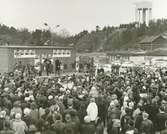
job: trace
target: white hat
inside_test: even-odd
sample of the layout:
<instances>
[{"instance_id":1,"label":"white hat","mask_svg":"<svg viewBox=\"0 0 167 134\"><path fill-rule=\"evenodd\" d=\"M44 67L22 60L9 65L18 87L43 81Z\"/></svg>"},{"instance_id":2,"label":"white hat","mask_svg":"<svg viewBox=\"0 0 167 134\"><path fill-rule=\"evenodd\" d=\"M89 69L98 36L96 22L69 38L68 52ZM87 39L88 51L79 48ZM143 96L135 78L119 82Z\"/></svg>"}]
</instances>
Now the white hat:
<instances>
[{"instance_id":1,"label":"white hat","mask_svg":"<svg viewBox=\"0 0 167 134\"><path fill-rule=\"evenodd\" d=\"M21 88L17 88L17 91L21 91Z\"/></svg>"},{"instance_id":2,"label":"white hat","mask_svg":"<svg viewBox=\"0 0 167 134\"><path fill-rule=\"evenodd\" d=\"M70 90L67 90L66 93L69 94L70 94Z\"/></svg>"},{"instance_id":3,"label":"white hat","mask_svg":"<svg viewBox=\"0 0 167 134\"><path fill-rule=\"evenodd\" d=\"M78 95L78 98L82 99L84 97L83 93L82 95Z\"/></svg>"},{"instance_id":4,"label":"white hat","mask_svg":"<svg viewBox=\"0 0 167 134\"><path fill-rule=\"evenodd\" d=\"M73 90L76 91L77 89L76 85L75 87L74 85Z\"/></svg>"},{"instance_id":5,"label":"white hat","mask_svg":"<svg viewBox=\"0 0 167 134\"><path fill-rule=\"evenodd\" d=\"M88 115L84 117L85 124L86 123L90 123L91 121L91 119Z\"/></svg>"},{"instance_id":6,"label":"white hat","mask_svg":"<svg viewBox=\"0 0 167 134\"><path fill-rule=\"evenodd\" d=\"M54 96L50 95L48 97L49 100L53 99L53 97Z\"/></svg>"},{"instance_id":7,"label":"white hat","mask_svg":"<svg viewBox=\"0 0 167 134\"><path fill-rule=\"evenodd\" d=\"M9 88L7 87L3 89L5 90L3 91L8 92L9 90Z\"/></svg>"},{"instance_id":8,"label":"white hat","mask_svg":"<svg viewBox=\"0 0 167 134\"><path fill-rule=\"evenodd\" d=\"M34 100L34 96L32 95L29 96L30 100Z\"/></svg>"},{"instance_id":9,"label":"white hat","mask_svg":"<svg viewBox=\"0 0 167 134\"><path fill-rule=\"evenodd\" d=\"M25 108L24 110L24 114L27 115L29 115L31 111L29 108Z\"/></svg>"},{"instance_id":10,"label":"white hat","mask_svg":"<svg viewBox=\"0 0 167 134\"><path fill-rule=\"evenodd\" d=\"M64 95L60 96L59 95L59 100L63 100L64 96Z\"/></svg>"},{"instance_id":11,"label":"white hat","mask_svg":"<svg viewBox=\"0 0 167 134\"><path fill-rule=\"evenodd\" d=\"M92 88L92 90L96 90L96 87L92 86L91 90Z\"/></svg>"},{"instance_id":12,"label":"white hat","mask_svg":"<svg viewBox=\"0 0 167 134\"><path fill-rule=\"evenodd\" d=\"M141 87L144 89L146 89L146 86Z\"/></svg>"},{"instance_id":13,"label":"white hat","mask_svg":"<svg viewBox=\"0 0 167 134\"><path fill-rule=\"evenodd\" d=\"M65 92L66 90L66 89L61 87L60 90L61 92Z\"/></svg>"},{"instance_id":14,"label":"white hat","mask_svg":"<svg viewBox=\"0 0 167 134\"><path fill-rule=\"evenodd\" d=\"M6 114L6 111L1 111L0 114L0 118L5 118Z\"/></svg>"},{"instance_id":15,"label":"white hat","mask_svg":"<svg viewBox=\"0 0 167 134\"><path fill-rule=\"evenodd\" d=\"M149 114L145 112L143 112L142 115L144 119L147 119L149 116Z\"/></svg>"},{"instance_id":16,"label":"white hat","mask_svg":"<svg viewBox=\"0 0 167 134\"><path fill-rule=\"evenodd\" d=\"M30 97L25 97L24 101L25 100L26 101L30 101Z\"/></svg>"}]
</instances>

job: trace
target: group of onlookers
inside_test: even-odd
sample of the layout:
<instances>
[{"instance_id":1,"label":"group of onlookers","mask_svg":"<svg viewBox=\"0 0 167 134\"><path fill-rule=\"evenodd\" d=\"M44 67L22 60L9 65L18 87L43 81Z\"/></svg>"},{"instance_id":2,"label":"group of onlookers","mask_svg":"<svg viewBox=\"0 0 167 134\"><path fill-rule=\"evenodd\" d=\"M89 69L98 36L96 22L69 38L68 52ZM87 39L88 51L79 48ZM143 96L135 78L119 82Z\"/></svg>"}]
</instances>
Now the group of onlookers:
<instances>
[{"instance_id":1,"label":"group of onlookers","mask_svg":"<svg viewBox=\"0 0 167 134\"><path fill-rule=\"evenodd\" d=\"M127 68L127 70L122 73L119 72L119 68L113 68L113 72L106 74L102 69L98 70L96 75L88 74L90 73L77 75L77 74L55 77L36 77L37 74L33 71L33 67L28 67L26 70L24 65L20 65L15 68L13 72L2 74L0 76L0 134L77 134L103 134L104 132L110 134L167 134L167 70L158 68L154 71L147 71L143 68Z\"/></svg>"}]
</instances>

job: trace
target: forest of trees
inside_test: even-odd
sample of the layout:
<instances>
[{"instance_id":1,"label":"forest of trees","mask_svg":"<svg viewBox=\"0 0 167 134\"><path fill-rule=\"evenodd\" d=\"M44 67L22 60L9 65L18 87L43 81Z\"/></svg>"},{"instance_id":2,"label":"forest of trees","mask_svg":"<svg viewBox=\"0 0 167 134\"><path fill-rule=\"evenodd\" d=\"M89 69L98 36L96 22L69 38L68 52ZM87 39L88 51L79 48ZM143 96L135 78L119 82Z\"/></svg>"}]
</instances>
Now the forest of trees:
<instances>
[{"instance_id":1,"label":"forest of trees","mask_svg":"<svg viewBox=\"0 0 167 134\"><path fill-rule=\"evenodd\" d=\"M71 36L65 36L61 35L61 36L55 33L51 33L49 30L45 30L37 29L36 30L31 32L27 29L25 28L21 29L17 29L13 27L9 27L5 25L0 25L0 44L2 45L6 44L11 45L50 45L67 46L70 44L74 44L73 46L75 47L78 52L82 52L103 51L109 51L114 50L127 49L133 46L136 42L140 41L143 37L155 35L162 34L167 31L167 19L157 19L159 20L154 20L150 21L149 27L144 24L142 24L139 28L136 23L125 24L121 24L119 27L107 26L106 26L102 28L98 26L94 27L96 28L90 32L86 30L82 31L79 33L75 35Z\"/></svg>"}]
</instances>

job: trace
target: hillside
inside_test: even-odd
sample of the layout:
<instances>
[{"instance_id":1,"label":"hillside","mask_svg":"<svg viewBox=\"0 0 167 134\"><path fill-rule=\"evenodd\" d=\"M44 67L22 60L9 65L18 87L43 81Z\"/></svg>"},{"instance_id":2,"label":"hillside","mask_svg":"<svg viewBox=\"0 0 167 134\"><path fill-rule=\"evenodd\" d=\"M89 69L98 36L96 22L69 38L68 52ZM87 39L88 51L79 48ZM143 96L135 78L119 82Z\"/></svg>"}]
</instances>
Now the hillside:
<instances>
[{"instance_id":1,"label":"hillside","mask_svg":"<svg viewBox=\"0 0 167 134\"><path fill-rule=\"evenodd\" d=\"M62 37L55 34L56 33L52 33L48 30L45 30L37 29L34 31L30 32L27 28L17 29L13 27L10 27L5 25L0 24L0 45L8 44L9 45L41 45L61 44L65 43L65 38Z\"/></svg>"},{"instance_id":2,"label":"hillside","mask_svg":"<svg viewBox=\"0 0 167 134\"><path fill-rule=\"evenodd\" d=\"M137 28L135 23L125 25L121 25L118 27L104 27L103 29L94 31L95 32L88 33L84 35L76 42L75 42L77 50L86 50L86 49L99 51L103 51L118 50L131 48L139 42L142 38L146 36L150 36L155 35L162 34L167 31L167 20L164 19L158 20L151 21L149 27L148 27L144 24Z\"/></svg>"},{"instance_id":3,"label":"hillside","mask_svg":"<svg viewBox=\"0 0 167 134\"><path fill-rule=\"evenodd\" d=\"M148 27L144 24L139 27L136 26L136 23L124 24L123 24L118 27L114 27L108 26L101 28L98 26L95 27L95 30L89 32L85 30L73 36L66 37L60 36L59 36L55 33L50 33L50 31L46 30L43 31L39 29L35 29L37 30L31 32L26 29L27 28L21 29L16 29L13 27L9 27L4 25L0 25L0 43L1 45L6 44L6 43L10 45L14 44L27 45L60 45L67 46L70 44L74 44L73 46L75 47L78 52L82 52L105 51L118 50L131 48L132 47L145 36L150 36L154 35L161 34L167 31L167 19L161 19L157 20L152 20L149 25L149 27Z\"/></svg>"}]
</instances>

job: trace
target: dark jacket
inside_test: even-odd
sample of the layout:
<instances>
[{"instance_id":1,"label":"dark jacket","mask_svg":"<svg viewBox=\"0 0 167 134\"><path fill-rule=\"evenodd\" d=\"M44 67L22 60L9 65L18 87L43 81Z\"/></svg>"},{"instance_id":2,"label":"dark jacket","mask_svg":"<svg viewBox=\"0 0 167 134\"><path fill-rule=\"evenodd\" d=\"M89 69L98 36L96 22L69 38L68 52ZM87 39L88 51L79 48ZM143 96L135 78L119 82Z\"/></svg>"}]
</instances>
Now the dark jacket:
<instances>
[{"instance_id":1,"label":"dark jacket","mask_svg":"<svg viewBox=\"0 0 167 134\"><path fill-rule=\"evenodd\" d=\"M43 134L58 134L52 130L46 130L41 133Z\"/></svg>"},{"instance_id":2,"label":"dark jacket","mask_svg":"<svg viewBox=\"0 0 167 134\"><path fill-rule=\"evenodd\" d=\"M141 124L143 120L142 113L140 113L137 117L135 123L135 128L137 128L139 130L141 126Z\"/></svg>"},{"instance_id":3,"label":"dark jacket","mask_svg":"<svg viewBox=\"0 0 167 134\"><path fill-rule=\"evenodd\" d=\"M81 125L80 134L94 134L95 132L95 125L92 123L85 123Z\"/></svg>"},{"instance_id":4,"label":"dark jacket","mask_svg":"<svg viewBox=\"0 0 167 134\"><path fill-rule=\"evenodd\" d=\"M130 115L127 114L125 115L121 118L121 121L122 133L126 132L127 128L128 130L129 121L133 119L132 118Z\"/></svg>"},{"instance_id":5,"label":"dark jacket","mask_svg":"<svg viewBox=\"0 0 167 134\"><path fill-rule=\"evenodd\" d=\"M4 119L2 118L0 118L0 131L3 130Z\"/></svg>"},{"instance_id":6,"label":"dark jacket","mask_svg":"<svg viewBox=\"0 0 167 134\"><path fill-rule=\"evenodd\" d=\"M15 131L8 129L6 130L4 130L0 131L0 134L15 134Z\"/></svg>"},{"instance_id":7,"label":"dark jacket","mask_svg":"<svg viewBox=\"0 0 167 134\"><path fill-rule=\"evenodd\" d=\"M96 127L96 134L103 134L104 130L104 126L101 122L101 124L98 124Z\"/></svg>"},{"instance_id":8,"label":"dark jacket","mask_svg":"<svg viewBox=\"0 0 167 134\"><path fill-rule=\"evenodd\" d=\"M57 134L64 134L65 123L62 122L62 121L59 121L55 122L53 125L52 123L52 128L56 133Z\"/></svg>"},{"instance_id":9,"label":"dark jacket","mask_svg":"<svg viewBox=\"0 0 167 134\"><path fill-rule=\"evenodd\" d=\"M141 124L140 131L139 129L140 133L150 134L153 134L154 133L153 130L153 124L151 120L147 119L145 120L143 120Z\"/></svg>"},{"instance_id":10,"label":"dark jacket","mask_svg":"<svg viewBox=\"0 0 167 134\"><path fill-rule=\"evenodd\" d=\"M161 134L167 134L167 128L163 130L162 129Z\"/></svg>"},{"instance_id":11,"label":"dark jacket","mask_svg":"<svg viewBox=\"0 0 167 134\"><path fill-rule=\"evenodd\" d=\"M64 130L64 134L76 134L77 128L75 123L73 122L68 122L70 123L66 123L65 126Z\"/></svg>"},{"instance_id":12,"label":"dark jacket","mask_svg":"<svg viewBox=\"0 0 167 134\"><path fill-rule=\"evenodd\" d=\"M165 121L167 121L167 114L165 113L158 113L156 116L155 121L156 119L155 126L155 130L157 131L161 131L165 129Z\"/></svg>"}]
</instances>

